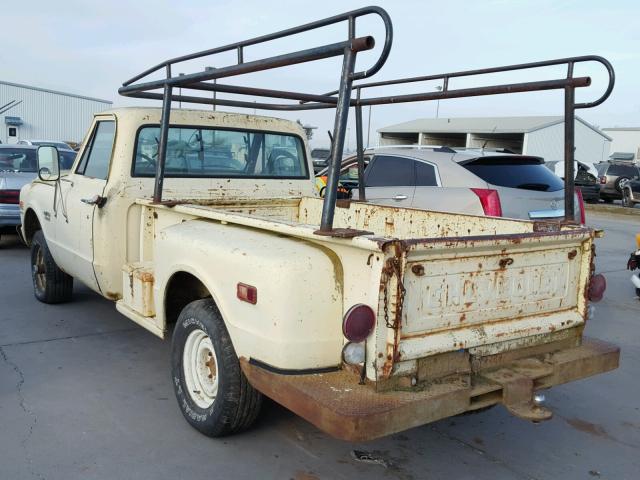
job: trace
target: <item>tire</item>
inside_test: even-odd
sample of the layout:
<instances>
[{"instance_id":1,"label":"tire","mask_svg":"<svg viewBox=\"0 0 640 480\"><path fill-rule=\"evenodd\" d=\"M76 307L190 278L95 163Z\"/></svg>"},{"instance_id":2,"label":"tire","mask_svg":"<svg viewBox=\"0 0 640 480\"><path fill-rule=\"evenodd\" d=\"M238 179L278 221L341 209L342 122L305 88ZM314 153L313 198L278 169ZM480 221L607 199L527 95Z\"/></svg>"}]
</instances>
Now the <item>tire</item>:
<instances>
[{"instance_id":1,"label":"tire","mask_svg":"<svg viewBox=\"0 0 640 480\"><path fill-rule=\"evenodd\" d=\"M617 178L614 184L614 187L617 192L622 193L623 183L624 183L628 182L631 178L622 176Z\"/></svg>"},{"instance_id":2,"label":"tire","mask_svg":"<svg viewBox=\"0 0 640 480\"><path fill-rule=\"evenodd\" d=\"M202 433L210 437L217 437L236 433L250 427L259 415L263 395L251 386L242 371L232 343L220 313L212 299L208 298L189 303L180 314L173 333L171 362L174 390L180 409L188 423Z\"/></svg>"},{"instance_id":3,"label":"tire","mask_svg":"<svg viewBox=\"0 0 640 480\"><path fill-rule=\"evenodd\" d=\"M49 304L56 304L70 301L72 297L73 285L73 278L60 269L55 262L49 250L42 229L34 234L31 245L31 256L32 278L35 296L39 301Z\"/></svg>"},{"instance_id":4,"label":"tire","mask_svg":"<svg viewBox=\"0 0 640 480\"><path fill-rule=\"evenodd\" d=\"M632 208L634 208L634 204L631 200L629 191L626 188L622 193L622 206Z\"/></svg>"}]
</instances>

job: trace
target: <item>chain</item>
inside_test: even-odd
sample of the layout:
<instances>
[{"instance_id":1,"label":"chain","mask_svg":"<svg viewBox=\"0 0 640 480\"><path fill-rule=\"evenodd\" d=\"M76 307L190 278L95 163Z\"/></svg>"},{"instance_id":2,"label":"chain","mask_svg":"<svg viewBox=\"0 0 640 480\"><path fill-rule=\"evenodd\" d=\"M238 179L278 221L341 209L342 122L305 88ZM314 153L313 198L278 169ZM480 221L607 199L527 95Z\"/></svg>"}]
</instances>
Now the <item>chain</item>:
<instances>
[{"instance_id":1,"label":"chain","mask_svg":"<svg viewBox=\"0 0 640 480\"><path fill-rule=\"evenodd\" d=\"M406 290L401 279L401 274L400 261L396 257L389 260L393 269L384 283L383 296L384 319L387 327L395 329L398 327L397 323L397 319L401 317L402 307L403 307ZM389 321L388 304L388 283L393 276L394 273L397 277L398 286L400 291L399 299L396 310L396 318L393 323Z\"/></svg>"}]
</instances>

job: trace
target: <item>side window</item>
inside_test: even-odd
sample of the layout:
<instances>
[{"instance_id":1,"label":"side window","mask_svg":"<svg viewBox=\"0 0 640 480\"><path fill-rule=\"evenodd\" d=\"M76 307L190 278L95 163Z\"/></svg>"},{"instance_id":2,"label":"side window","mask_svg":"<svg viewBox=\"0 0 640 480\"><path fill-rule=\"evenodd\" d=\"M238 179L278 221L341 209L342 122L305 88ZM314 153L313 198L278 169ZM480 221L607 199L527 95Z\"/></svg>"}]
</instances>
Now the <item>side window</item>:
<instances>
[{"instance_id":1,"label":"side window","mask_svg":"<svg viewBox=\"0 0 640 480\"><path fill-rule=\"evenodd\" d=\"M380 155L375 155L371 166L367 169L366 186L370 187L391 186L415 186L415 178L414 161L408 158Z\"/></svg>"},{"instance_id":2,"label":"side window","mask_svg":"<svg viewBox=\"0 0 640 480\"><path fill-rule=\"evenodd\" d=\"M435 167L433 165L418 161L415 162L416 170L416 186L438 186L436 171Z\"/></svg>"},{"instance_id":3,"label":"side window","mask_svg":"<svg viewBox=\"0 0 640 480\"><path fill-rule=\"evenodd\" d=\"M89 142L83 153L83 155L76 170L77 174L99 179L106 179L108 174L110 160L113 147L115 132L115 121L99 121L96 126Z\"/></svg>"}]
</instances>

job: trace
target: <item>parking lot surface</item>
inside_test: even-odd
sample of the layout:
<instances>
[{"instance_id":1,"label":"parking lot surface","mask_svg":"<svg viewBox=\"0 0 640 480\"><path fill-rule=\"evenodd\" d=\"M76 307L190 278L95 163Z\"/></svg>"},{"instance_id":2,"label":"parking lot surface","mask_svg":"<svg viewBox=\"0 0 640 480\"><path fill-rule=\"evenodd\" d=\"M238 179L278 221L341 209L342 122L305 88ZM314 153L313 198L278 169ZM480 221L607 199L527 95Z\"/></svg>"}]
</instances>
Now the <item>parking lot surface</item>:
<instances>
[{"instance_id":1,"label":"parking lot surface","mask_svg":"<svg viewBox=\"0 0 640 480\"><path fill-rule=\"evenodd\" d=\"M252 479L294 479L298 480L366 478L401 479L637 479L640 466L640 388L637 379L640 363L640 302L635 296L625 266L640 227L638 217L588 213L588 223L606 230L605 238L598 240L597 270L605 274L609 283L605 298L597 307L595 318L587 325L587 334L619 344L622 350L621 366L617 371L547 391L547 404L555 413L551 421L536 425L511 417L501 406L482 413L448 419L365 444L352 444L332 439L282 407L268 401L257 425L245 434L214 440L200 435L183 420L173 395L169 369L170 343L157 338L117 313L112 303L76 284L73 303L55 306L38 303L32 295L28 251L13 236L3 236L0 242L0 479ZM357 461L353 451L362 451L374 461Z\"/></svg>"}]
</instances>

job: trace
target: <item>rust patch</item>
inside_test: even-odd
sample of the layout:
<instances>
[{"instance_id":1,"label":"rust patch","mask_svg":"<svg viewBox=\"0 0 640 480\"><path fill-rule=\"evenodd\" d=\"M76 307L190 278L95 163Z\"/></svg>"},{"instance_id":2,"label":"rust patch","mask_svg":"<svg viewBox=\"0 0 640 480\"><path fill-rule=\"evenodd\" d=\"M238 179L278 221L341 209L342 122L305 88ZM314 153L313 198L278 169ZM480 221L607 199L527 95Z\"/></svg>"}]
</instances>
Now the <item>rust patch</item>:
<instances>
[{"instance_id":1,"label":"rust patch","mask_svg":"<svg viewBox=\"0 0 640 480\"><path fill-rule=\"evenodd\" d=\"M106 292L105 295L105 297L113 301L117 301L121 299L122 298L120 294L116 292Z\"/></svg>"},{"instance_id":2,"label":"rust patch","mask_svg":"<svg viewBox=\"0 0 640 480\"><path fill-rule=\"evenodd\" d=\"M514 262L513 258L507 257L509 258L504 258L499 261L499 265L500 269L504 269L508 266L513 264Z\"/></svg>"},{"instance_id":3,"label":"rust patch","mask_svg":"<svg viewBox=\"0 0 640 480\"><path fill-rule=\"evenodd\" d=\"M425 274L425 270L423 265L419 264L416 264L411 267L412 272L417 276L422 276Z\"/></svg>"}]
</instances>

